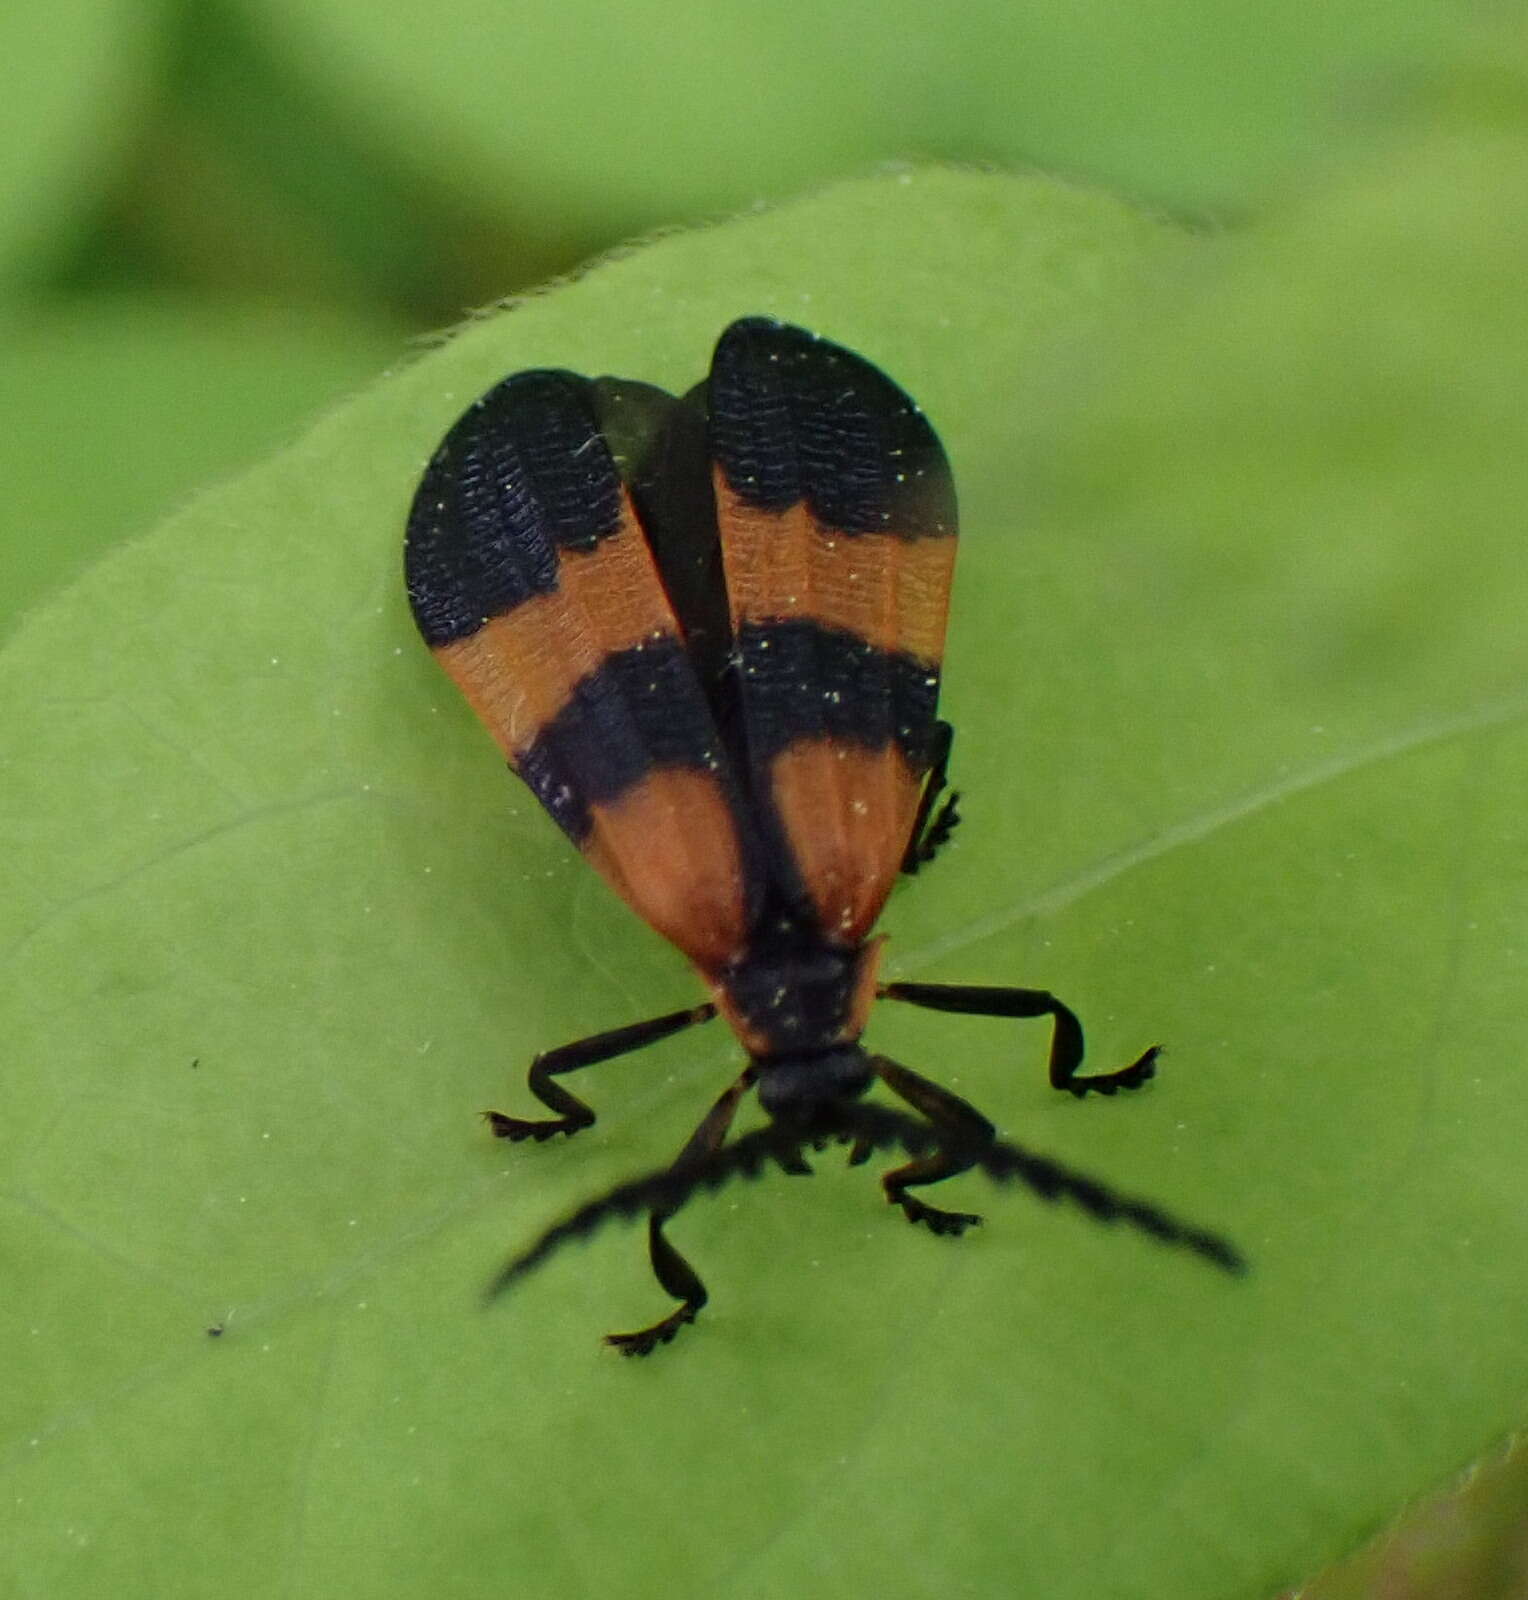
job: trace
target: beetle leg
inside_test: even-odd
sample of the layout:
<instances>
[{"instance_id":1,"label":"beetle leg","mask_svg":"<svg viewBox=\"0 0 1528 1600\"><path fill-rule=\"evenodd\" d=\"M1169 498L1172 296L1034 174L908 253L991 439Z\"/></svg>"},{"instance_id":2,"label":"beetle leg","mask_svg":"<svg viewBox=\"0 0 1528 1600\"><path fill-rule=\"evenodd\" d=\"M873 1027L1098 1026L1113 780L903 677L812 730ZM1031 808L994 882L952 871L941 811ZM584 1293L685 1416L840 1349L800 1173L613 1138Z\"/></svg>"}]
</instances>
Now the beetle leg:
<instances>
[{"instance_id":1,"label":"beetle leg","mask_svg":"<svg viewBox=\"0 0 1528 1600\"><path fill-rule=\"evenodd\" d=\"M1049 1062L1050 1085L1080 1098L1091 1091L1111 1095L1120 1089L1136 1089L1154 1077L1159 1047L1152 1046L1127 1067L1108 1073L1083 1075L1078 1072L1084 1053L1083 1032L1078 1018L1068 1007L1047 991L1019 988L894 982L879 987L878 996L902 1001L940 1011L1006 1018L1053 1017L1054 1025Z\"/></svg>"},{"instance_id":2,"label":"beetle leg","mask_svg":"<svg viewBox=\"0 0 1528 1600\"><path fill-rule=\"evenodd\" d=\"M960 820L958 809L959 794L952 791L936 814L933 807L947 785L949 759L953 740L953 727L949 722L937 721L934 728L930 770L926 775L918 809L901 865L901 871L910 875L933 858Z\"/></svg>"},{"instance_id":3,"label":"beetle leg","mask_svg":"<svg viewBox=\"0 0 1528 1600\"><path fill-rule=\"evenodd\" d=\"M692 1322L707 1302L709 1293L692 1267L664 1236L663 1225L674 1216L676 1208L657 1208L649 1214L648 1227L649 1254L653 1272L662 1288L682 1303L658 1322L637 1332L606 1335L604 1342L620 1350L624 1356L647 1355L661 1343L670 1342L682 1326ZM715 1154L724 1144L741 1098L753 1082L754 1068L750 1065L717 1099L676 1158L673 1168L681 1168L689 1161Z\"/></svg>"},{"instance_id":4,"label":"beetle leg","mask_svg":"<svg viewBox=\"0 0 1528 1600\"><path fill-rule=\"evenodd\" d=\"M715 1005L708 1003L604 1032L537 1055L529 1068L528 1087L545 1106L560 1114L552 1119L524 1120L495 1111L483 1113L496 1136L518 1142L529 1137L539 1142L558 1134L571 1135L594 1124L596 1118L593 1109L554 1081L555 1077L632 1052L691 1025L707 1021L716 1015Z\"/></svg>"},{"instance_id":5,"label":"beetle leg","mask_svg":"<svg viewBox=\"0 0 1528 1600\"><path fill-rule=\"evenodd\" d=\"M924 1116L938 1131L950 1134L953 1148L941 1148L884 1174L882 1182L888 1202L899 1205L910 1222L923 1223L936 1233L957 1235L982 1221L978 1214L944 1211L907 1194L908 1188L936 1183L970 1168L977 1154L995 1139L996 1129L979 1111L957 1095L885 1057L872 1056L872 1065L883 1082Z\"/></svg>"}]
</instances>

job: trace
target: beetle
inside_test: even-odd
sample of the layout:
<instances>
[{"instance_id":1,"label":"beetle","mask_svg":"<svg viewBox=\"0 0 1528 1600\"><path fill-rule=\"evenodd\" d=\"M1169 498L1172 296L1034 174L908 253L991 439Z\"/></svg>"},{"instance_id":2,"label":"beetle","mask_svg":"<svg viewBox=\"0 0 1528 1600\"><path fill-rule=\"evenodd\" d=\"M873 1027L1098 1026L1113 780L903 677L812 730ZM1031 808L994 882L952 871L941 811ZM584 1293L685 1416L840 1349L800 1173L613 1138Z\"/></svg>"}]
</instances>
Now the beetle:
<instances>
[{"instance_id":1,"label":"beetle","mask_svg":"<svg viewBox=\"0 0 1528 1600\"><path fill-rule=\"evenodd\" d=\"M913 1158L883 1175L884 1194L911 1222L954 1235L980 1220L911 1193L974 1166L1131 1224L1234 1272L1243 1263L1228 1241L1005 1141L970 1103L860 1042L875 998L994 1018L1051 1018L1050 1084L1075 1096L1138 1089L1155 1075L1155 1046L1118 1071L1084 1074L1081 1023L1062 1001L1043 989L880 981L883 938L872 932L898 874L917 872L960 821L948 774L953 731L936 713L958 521L952 475L937 435L917 405L878 368L846 348L786 323L751 315L724 329L706 380L680 399L633 381L541 369L514 373L479 399L453 426L425 469L408 520L404 569L418 631L538 801L619 896L692 962L709 994L705 1001L537 1055L527 1083L551 1117L485 1114L499 1138L540 1141L592 1127L596 1113L559 1080L721 1015L745 1050L747 1065L710 1108L672 1166L599 1197L507 1264L492 1288L499 1293L563 1242L614 1214L647 1214L651 1269L677 1306L650 1326L606 1339L627 1355L648 1353L694 1319L708 1299L700 1276L665 1236L664 1225L692 1191L771 1162L802 1172L806 1145L852 1140L852 1161L897 1144ZM754 1090L771 1126L727 1145L739 1104ZM862 1100L877 1081L913 1109L915 1118Z\"/></svg>"}]
</instances>

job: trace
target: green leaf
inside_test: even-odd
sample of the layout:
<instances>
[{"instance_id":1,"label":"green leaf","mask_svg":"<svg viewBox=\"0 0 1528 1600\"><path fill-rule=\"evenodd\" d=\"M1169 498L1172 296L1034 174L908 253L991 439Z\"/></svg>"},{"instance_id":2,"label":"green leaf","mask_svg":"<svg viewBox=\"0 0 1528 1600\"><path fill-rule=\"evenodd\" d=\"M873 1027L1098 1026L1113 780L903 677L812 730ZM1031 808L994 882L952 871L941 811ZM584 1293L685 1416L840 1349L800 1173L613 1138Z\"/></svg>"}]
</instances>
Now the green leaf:
<instances>
[{"instance_id":1,"label":"green leaf","mask_svg":"<svg viewBox=\"0 0 1528 1600\"><path fill-rule=\"evenodd\" d=\"M1211 0L1133 0L1100 6L1016 6L1004 0L882 0L878 7L800 0L765 7L668 0L566 0L555 7L438 5L379 9L360 0L247 0L245 10L278 49L318 80L411 166L457 185L467 173L511 215L610 240L675 220L733 209L890 158L933 157L1041 165L1090 176L1177 207L1246 206L1287 166L1321 154L1337 117L1383 91L1394 73L1434 60L1459 30L1461 7L1444 0L1408 0L1378 8L1364 0L1335 0L1321 7L1227 6Z\"/></svg>"},{"instance_id":2,"label":"green leaf","mask_svg":"<svg viewBox=\"0 0 1528 1600\"><path fill-rule=\"evenodd\" d=\"M332 416L288 452L109 560L26 624L0 660L6 739L0 819L10 1098L4 1133L6 1495L24 1514L5 1554L21 1593L197 1595L235 1571L243 1594L777 1595L810 1593L1266 1596L1483 1443L1518 1406L1525 1300L1523 1031L1523 563L1513 555L1524 494L1520 241L1506 199L1522 160L1520 129L1398 136L1254 241L1197 245L1095 193L1040 180L910 172L648 247L465 334ZM594 1191L670 1156L735 1064L728 1040L707 1029L591 1074L600 1125L570 1145L504 1149L472 1121L482 1105L528 1110L520 1074L535 1049L686 1002L695 982L560 843L411 634L397 576L400 526L419 469L453 416L506 369L550 362L681 386L700 374L718 328L745 310L785 314L866 351L924 402L955 458L965 529L946 682L967 821L939 868L896 894L884 920L896 974L1047 985L1079 1008L1100 1066L1167 1043L1162 1079L1138 1096L1077 1103L1043 1086L1044 1029L880 1008L870 1039L982 1104L1014 1136L1231 1235L1254 1261L1246 1282L967 1177L950 1186L989 1226L960 1244L910 1231L881 1204L871 1174L824 1159L809 1183L779 1177L692 1204L674 1230L715 1295L698 1325L646 1364L619 1362L594 1341L662 1310L634 1233L566 1252L490 1314L478 1295L509 1250Z\"/></svg>"},{"instance_id":3,"label":"green leaf","mask_svg":"<svg viewBox=\"0 0 1528 1600\"><path fill-rule=\"evenodd\" d=\"M0 8L0 59L5 65L5 93L0 98L0 286L36 275L47 253L57 250L70 230L79 227L123 151L133 118L149 88L153 41L143 0L59 0L45 8L22 4Z\"/></svg>"},{"instance_id":4,"label":"green leaf","mask_svg":"<svg viewBox=\"0 0 1528 1600\"><path fill-rule=\"evenodd\" d=\"M119 540L143 531L206 482L244 467L291 438L320 406L383 368L395 344L381 328L333 317L248 305L200 305L117 297L34 320L8 340L0 377L0 481L6 485L7 530L0 551L0 633L21 611Z\"/></svg>"}]
</instances>

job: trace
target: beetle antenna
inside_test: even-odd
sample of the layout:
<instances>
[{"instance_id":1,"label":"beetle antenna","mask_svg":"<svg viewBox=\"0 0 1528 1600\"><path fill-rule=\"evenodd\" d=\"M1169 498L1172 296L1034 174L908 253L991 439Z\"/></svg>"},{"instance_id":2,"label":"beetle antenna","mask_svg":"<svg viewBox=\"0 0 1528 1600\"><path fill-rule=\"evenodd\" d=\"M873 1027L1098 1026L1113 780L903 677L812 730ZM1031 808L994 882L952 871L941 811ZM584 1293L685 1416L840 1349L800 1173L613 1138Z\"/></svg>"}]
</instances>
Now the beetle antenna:
<instances>
[{"instance_id":1,"label":"beetle antenna","mask_svg":"<svg viewBox=\"0 0 1528 1600\"><path fill-rule=\"evenodd\" d=\"M1102 1223L1125 1223L1165 1244L1188 1250L1235 1276L1247 1271L1246 1258L1227 1238L1178 1218L1155 1203L1126 1196L1103 1181L1000 1137L986 1144L946 1137L939 1129L894 1110L869 1103L845 1108L845 1119L854 1138L877 1147L899 1145L915 1156L942 1150L966 1160L997 1183L1018 1183L1048 1202L1068 1200Z\"/></svg>"},{"instance_id":2,"label":"beetle antenna","mask_svg":"<svg viewBox=\"0 0 1528 1600\"><path fill-rule=\"evenodd\" d=\"M719 1151L653 1171L615 1186L546 1230L534 1243L509 1261L492 1280L484 1298L491 1301L545 1261L567 1242L594 1234L608 1219L619 1218L629 1221L651 1212L671 1216L699 1189L716 1190L736 1176L756 1178L773 1159L787 1170L806 1170L800 1151L811 1140L771 1126L746 1134Z\"/></svg>"},{"instance_id":3,"label":"beetle antenna","mask_svg":"<svg viewBox=\"0 0 1528 1600\"><path fill-rule=\"evenodd\" d=\"M1240 1251L1223 1236L1185 1221L1152 1202L1129 1197L1100 1180L1003 1138L983 1141L940 1128L899 1111L872 1103L857 1103L834 1109L834 1131L840 1139L854 1139L863 1150L899 1147L915 1158L940 1150L982 1171L997 1184L1019 1183L1049 1203L1067 1199L1100 1222L1128 1225L1170 1246L1186 1249L1235 1276L1245 1272L1247 1263Z\"/></svg>"},{"instance_id":4,"label":"beetle antenna","mask_svg":"<svg viewBox=\"0 0 1528 1600\"><path fill-rule=\"evenodd\" d=\"M914 1158L939 1150L954 1155L998 1183L1020 1183L1048 1202L1068 1200L1099 1221L1128 1225L1167 1245L1184 1248L1233 1275L1247 1270L1242 1253L1223 1236L1183 1221L1153 1203L1126 1196L1097 1179L1001 1138L987 1143L964 1139L899 1111L867 1102L833 1108L808 1131L775 1124L747 1133L719 1151L680 1162L621 1183L546 1229L531 1245L508 1261L489 1285L484 1299L493 1301L574 1239L590 1236L611 1219L633 1220L648 1213L671 1217L699 1190L716 1191L736 1177L756 1178L772 1163L792 1172L808 1171L802 1153L828 1139L855 1143L863 1150L899 1148Z\"/></svg>"}]
</instances>

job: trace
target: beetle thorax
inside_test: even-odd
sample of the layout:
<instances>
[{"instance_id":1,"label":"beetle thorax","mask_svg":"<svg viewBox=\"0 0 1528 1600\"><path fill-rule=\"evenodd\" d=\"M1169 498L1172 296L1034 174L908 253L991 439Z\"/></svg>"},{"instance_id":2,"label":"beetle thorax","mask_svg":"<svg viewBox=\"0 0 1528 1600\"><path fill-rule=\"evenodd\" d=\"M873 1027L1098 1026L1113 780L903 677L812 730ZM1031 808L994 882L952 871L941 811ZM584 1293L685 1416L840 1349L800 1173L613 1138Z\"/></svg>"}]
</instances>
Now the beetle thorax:
<instances>
[{"instance_id":1,"label":"beetle thorax","mask_svg":"<svg viewBox=\"0 0 1528 1600\"><path fill-rule=\"evenodd\" d=\"M875 975L883 940L878 938L850 948L836 947L818 937L781 938L776 948L765 947L711 980L718 1008L753 1059L764 1063L774 1057L810 1055L854 1043L862 1033L875 991Z\"/></svg>"}]
</instances>

